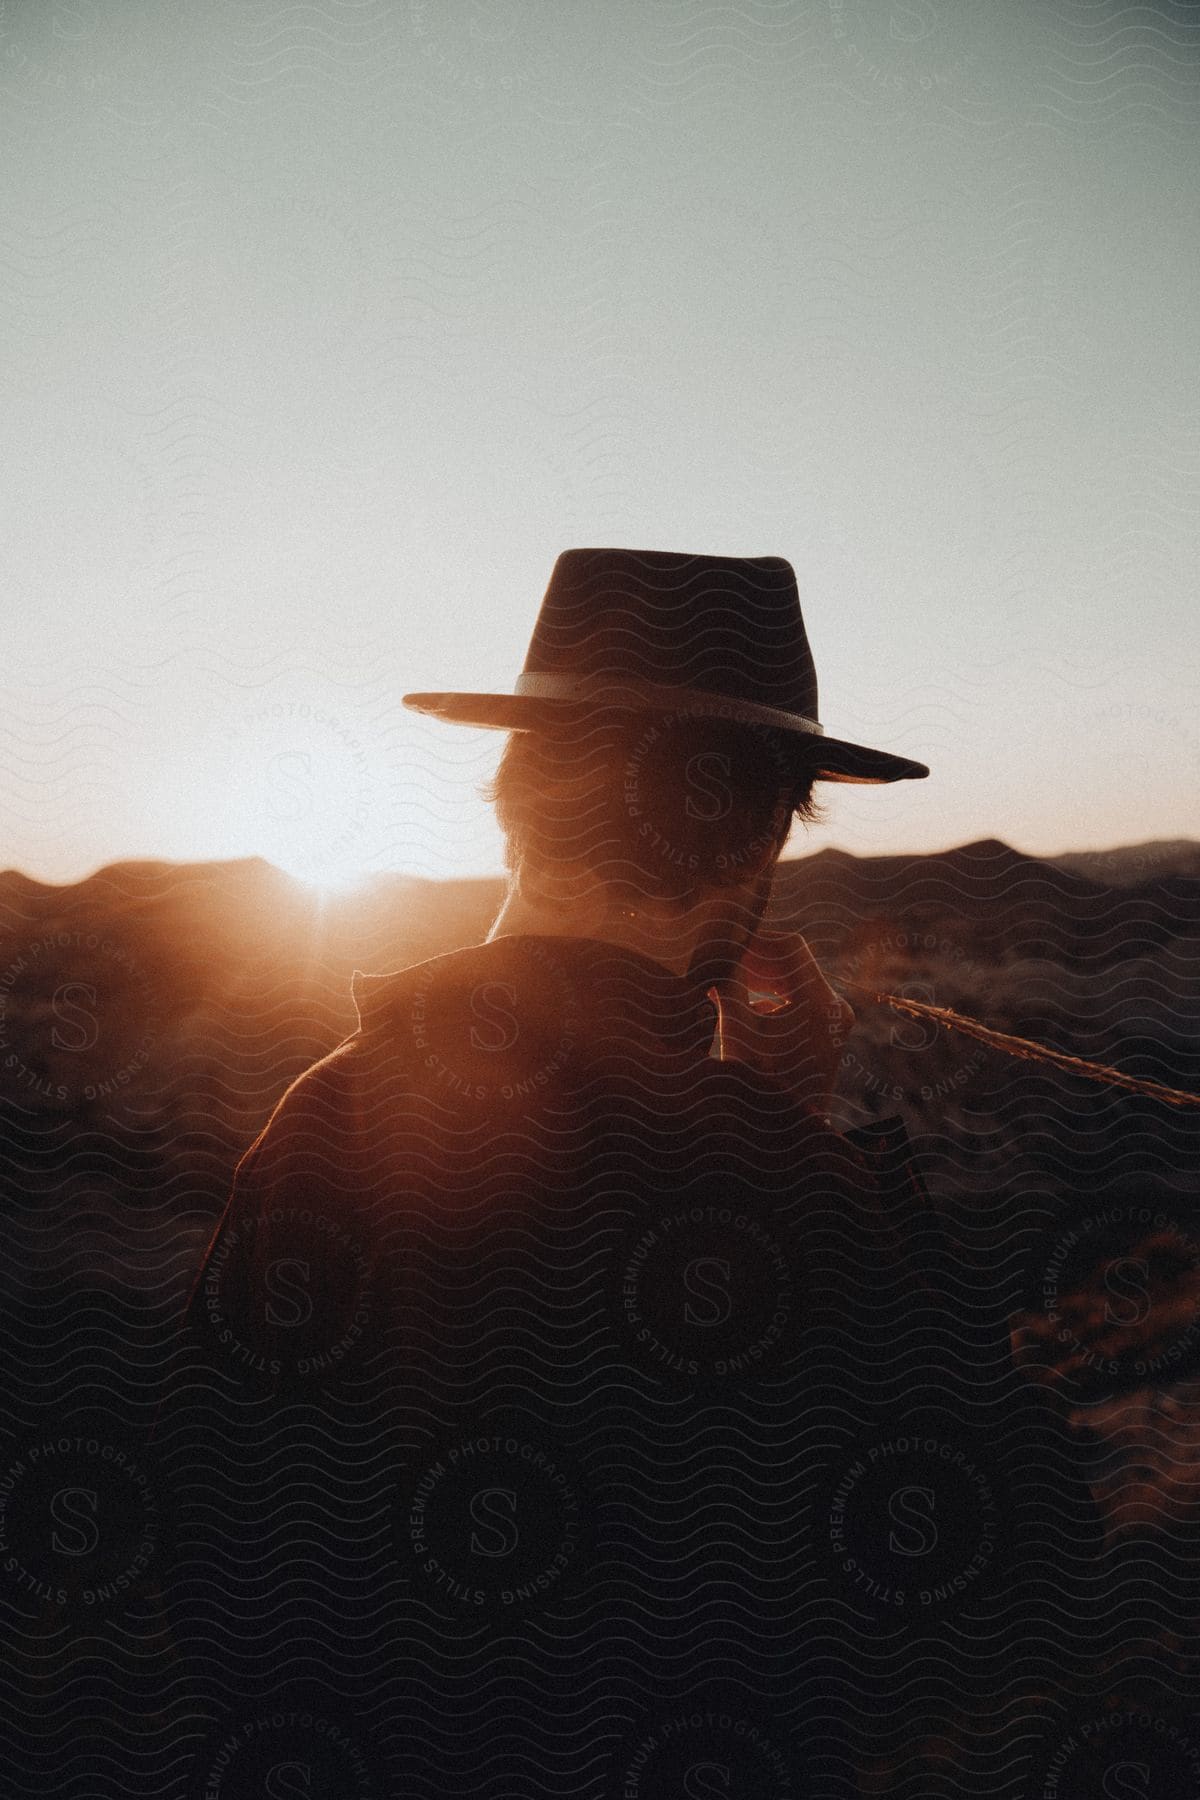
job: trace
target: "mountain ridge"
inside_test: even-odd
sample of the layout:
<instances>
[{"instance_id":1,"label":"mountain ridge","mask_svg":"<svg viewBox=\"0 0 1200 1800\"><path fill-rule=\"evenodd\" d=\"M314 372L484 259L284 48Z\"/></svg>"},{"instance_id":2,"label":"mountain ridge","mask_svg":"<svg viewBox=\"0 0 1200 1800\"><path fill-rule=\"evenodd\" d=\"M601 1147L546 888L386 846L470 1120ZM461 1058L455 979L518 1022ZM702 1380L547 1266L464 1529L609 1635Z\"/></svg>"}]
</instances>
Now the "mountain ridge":
<instances>
[{"instance_id":1,"label":"mountain ridge","mask_svg":"<svg viewBox=\"0 0 1200 1800\"><path fill-rule=\"evenodd\" d=\"M830 862L851 863L859 866L929 863L1002 861L1011 868L1036 865L1082 874L1089 868L1110 874L1110 885L1126 885L1136 874L1152 870L1200 879L1200 840L1185 838L1155 840L1101 849L1059 852L1052 855L1025 852L999 838L983 838L933 851L882 852L865 855L832 844L781 859L781 868ZM8 886L63 896L127 874L140 883L180 870L265 879L269 874L300 893L319 891L258 855L245 857L180 860L168 858L123 858L102 865L72 882L48 882L13 867L0 870L0 899ZM358 887L335 894L324 903L337 905L379 885L408 886L423 890L480 890L503 887L503 875L474 875L441 878L394 871L367 873Z\"/></svg>"}]
</instances>

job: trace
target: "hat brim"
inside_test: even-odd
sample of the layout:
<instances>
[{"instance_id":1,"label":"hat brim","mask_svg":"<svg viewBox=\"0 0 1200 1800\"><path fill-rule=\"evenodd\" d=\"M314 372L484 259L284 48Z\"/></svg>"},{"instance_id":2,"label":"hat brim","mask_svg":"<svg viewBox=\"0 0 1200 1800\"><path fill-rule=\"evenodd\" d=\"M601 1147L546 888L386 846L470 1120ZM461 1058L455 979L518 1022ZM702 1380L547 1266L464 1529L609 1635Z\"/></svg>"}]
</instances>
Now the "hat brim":
<instances>
[{"instance_id":1,"label":"hat brim","mask_svg":"<svg viewBox=\"0 0 1200 1800\"><path fill-rule=\"evenodd\" d=\"M596 708L575 700L500 694L446 692L403 695L404 706L452 723L488 729L519 730L546 730L585 722L596 717ZM774 711L768 723L796 736L806 764L816 751L815 779L851 784L880 785L904 779L927 778L930 769L921 762L849 741L813 733L784 711ZM739 722L736 703L714 695L711 715L734 723ZM685 701L689 712L704 717L705 697L699 690L689 690ZM763 725L763 708L755 708L742 722ZM625 709L605 708L606 712L625 710L634 713L669 709L644 705Z\"/></svg>"}]
</instances>

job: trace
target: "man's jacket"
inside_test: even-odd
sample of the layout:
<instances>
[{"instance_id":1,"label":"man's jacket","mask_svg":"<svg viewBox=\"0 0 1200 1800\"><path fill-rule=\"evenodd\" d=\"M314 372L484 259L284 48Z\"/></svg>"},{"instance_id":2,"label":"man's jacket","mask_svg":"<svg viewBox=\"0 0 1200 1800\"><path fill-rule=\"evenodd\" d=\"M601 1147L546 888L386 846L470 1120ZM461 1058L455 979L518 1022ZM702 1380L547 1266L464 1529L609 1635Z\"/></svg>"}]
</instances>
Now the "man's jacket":
<instances>
[{"instance_id":1,"label":"man's jacket","mask_svg":"<svg viewBox=\"0 0 1200 1800\"><path fill-rule=\"evenodd\" d=\"M691 1791L709 1763L731 1772L732 1790L767 1794L848 1766L853 1719L908 1630L923 1643L964 1605L991 1594L979 1654L1003 1653L1013 1494L995 1432L979 1426L979 1371L962 1367L963 1327L913 1254L915 1192L884 1153L850 1143L749 1067L713 1058L714 1007L662 964L596 939L504 937L383 977L355 977L360 1029L292 1085L243 1161L190 1303L186 1396L163 1433L177 1470L176 1640L254 1692L316 1678L374 1732L413 1792Z\"/></svg>"}]
</instances>

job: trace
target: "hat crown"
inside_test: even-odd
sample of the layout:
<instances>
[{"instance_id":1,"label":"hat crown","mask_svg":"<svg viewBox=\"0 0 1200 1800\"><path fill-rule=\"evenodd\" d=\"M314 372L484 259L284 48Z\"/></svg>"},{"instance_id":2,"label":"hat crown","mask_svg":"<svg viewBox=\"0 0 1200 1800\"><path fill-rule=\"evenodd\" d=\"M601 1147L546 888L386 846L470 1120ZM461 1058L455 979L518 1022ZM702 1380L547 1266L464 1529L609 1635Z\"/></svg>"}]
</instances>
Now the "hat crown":
<instances>
[{"instance_id":1,"label":"hat crown","mask_svg":"<svg viewBox=\"0 0 1200 1800\"><path fill-rule=\"evenodd\" d=\"M818 687L791 563L778 556L743 558L606 547L570 549L559 554L545 592L522 671L511 693L429 692L406 694L405 705L450 721L496 729L549 731L588 729L597 718L681 714L727 719L795 737L797 764L818 779L872 784L928 775L924 763L827 734L818 716Z\"/></svg>"},{"instance_id":2,"label":"hat crown","mask_svg":"<svg viewBox=\"0 0 1200 1800\"><path fill-rule=\"evenodd\" d=\"M542 602L525 661L524 674L566 676L579 681L639 682L703 691L817 720L818 699L816 673L802 617L794 569L778 556L744 558L611 548L574 548L559 554Z\"/></svg>"}]
</instances>

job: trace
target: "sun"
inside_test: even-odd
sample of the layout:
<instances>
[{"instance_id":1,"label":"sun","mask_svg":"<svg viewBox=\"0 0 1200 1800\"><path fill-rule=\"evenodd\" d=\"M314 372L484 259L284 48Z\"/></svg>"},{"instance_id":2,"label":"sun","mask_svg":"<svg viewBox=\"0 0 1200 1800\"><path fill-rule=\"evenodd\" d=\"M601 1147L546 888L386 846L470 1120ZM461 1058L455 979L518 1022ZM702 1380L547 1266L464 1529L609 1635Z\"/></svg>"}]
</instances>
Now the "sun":
<instances>
[{"instance_id":1,"label":"sun","mask_svg":"<svg viewBox=\"0 0 1200 1800\"><path fill-rule=\"evenodd\" d=\"M248 853L259 855L298 880L317 889L339 892L353 887L369 873L375 849L372 827L378 817L383 783L362 730L351 716L316 702L263 702L238 720L227 744L228 785L224 799L228 834Z\"/></svg>"},{"instance_id":2,"label":"sun","mask_svg":"<svg viewBox=\"0 0 1200 1800\"><path fill-rule=\"evenodd\" d=\"M393 725L384 737L365 711L341 700L264 700L236 718L223 743L223 776L215 806L226 854L261 857L318 895L346 895L383 873L441 880L457 872L447 861L464 850L460 818L470 781L455 764L448 773L436 741L428 744L418 728L400 736Z\"/></svg>"},{"instance_id":3,"label":"sun","mask_svg":"<svg viewBox=\"0 0 1200 1800\"><path fill-rule=\"evenodd\" d=\"M276 861L275 866L297 883L310 889L320 897L334 898L351 895L372 879L374 872L355 863L339 868L330 865L319 872L302 862L290 867L286 862Z\"/></svg>"}]
</instances>

